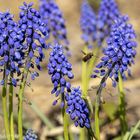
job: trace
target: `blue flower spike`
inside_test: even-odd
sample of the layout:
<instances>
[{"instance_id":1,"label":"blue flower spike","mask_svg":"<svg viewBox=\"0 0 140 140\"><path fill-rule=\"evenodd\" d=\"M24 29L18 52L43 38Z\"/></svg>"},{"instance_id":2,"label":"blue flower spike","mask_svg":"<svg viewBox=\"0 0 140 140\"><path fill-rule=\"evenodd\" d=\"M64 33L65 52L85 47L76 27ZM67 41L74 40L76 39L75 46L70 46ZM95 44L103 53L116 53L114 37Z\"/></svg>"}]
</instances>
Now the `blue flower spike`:
<instances>
[{"instance_id":1,"label":"blue flower spike","mask_svg":"<svg viewBox=\"0 0 140 140\"><path fill-rule=\"evenodd\" d=\"M54 86L54 87L51 93L56 95L54 96L58 97L60 95L64 94L66 92L70 92L71 90L71 86L70 82L68 82L66 78L71 79L73 79L74 76L72 72L72 66L68 61L67 57L64 54L63 50L63 46L58 44L56 44L52 46L52 52L50 54L49 62L47 66L49 75L51 75L51 80ZM52 103L55 105L56 104L58 99Z\"/></svg>"},{"instance_id":2,"label":"blue flower spike","mask_svg":"<svg viewBox=\"0 0 140 140\"><path fill-rule=\"evenodd\" d=\"M22 48L23 47L21 42L23 41L23 36L19 28L18 27L17 23L14 21L13 20L13 15L12 15L7 11L8 12L0 13L0 58L0 65L1 67L0 72L6 73L5 74L1 80L0 84L3 85L5 81L5 78L8 77L8 83L12 84L13 86L17 86L18 77L20 74L21 73L19 68L22 63L22 52L20 51ZM12 73L12 75L17 75L16 78L11 77L10 77ZM10 79L12 78L12 83Z\"/></svg>"},{"instance_id":3,"label":"blue flower spike","mask_svg":"<svg viewBox=\"0 0 140 140\"><path fill-rule=\"evenodd\" d=\"M104 51L104 55L101 59L101 62L96 66L97 70L93 71L96 73L91 77L97 77L94 75L99 75L102 77L106 75L108 73L108 75L108 77L112 79L112 84L115 88L119 79L118 77L119 73L119 71L122 77L124 81L125 80L127 79L126 72L128 73L128 76L131 76L130 66L133 64L134 64L134 58L136 55L136 50L137 44L135 38L136 40L136 35L132 25L128 23L128 19L129 20L127 16L118 16L120 17L116 19L114 24L113 24L111 29L111 33L108 39L107 40L107 46ZM109 74L108 71L109 71L110 71Z\"/></svg>"},{"instance_id":4,"label":"blue flower spike","mask_svg":"<svg viewBox=\"0 0 140 140\"><path fill-rule=\"evenodd\" d=\"M74 121L76 128L79 124L79 126L83 128L83 127L90 128L90 124L89 113L90 113L86 103L84 99L83 100L81 92L80 87L76 88L72 88L71 93L67 93L66 96L67 106L68 106L66 110L66 111L70 116L70 118Z\"/></svg>"},{"instance_id":5,"label":"blue flower spike","mask_svg":"<svg viewBox=\"0 0 140 140\"><path fill-rule=\"evenodd\" d=\"M32 8L33 4L34 3L30 3L28 4L24 2L22 7L21 5L20 7L21 11L19 15L20 17L19 23L19 27L22 32L22 33L24 36L24 40L23 44L24 48L23 47L24 56L23 60L24 60L23 64L27 65L23 67L27 67L29 70L31 74L31 79L33 80L40 75L32 69L36 68L35 67L39 70L42 70L40 63L44 60L45 56L43 49L47 49L48 47L46 43L46 39L47 40L49 35L47 30L46 29L47 25L43 22L40 13L36 9Z\"/></svg>"}]
</instances>

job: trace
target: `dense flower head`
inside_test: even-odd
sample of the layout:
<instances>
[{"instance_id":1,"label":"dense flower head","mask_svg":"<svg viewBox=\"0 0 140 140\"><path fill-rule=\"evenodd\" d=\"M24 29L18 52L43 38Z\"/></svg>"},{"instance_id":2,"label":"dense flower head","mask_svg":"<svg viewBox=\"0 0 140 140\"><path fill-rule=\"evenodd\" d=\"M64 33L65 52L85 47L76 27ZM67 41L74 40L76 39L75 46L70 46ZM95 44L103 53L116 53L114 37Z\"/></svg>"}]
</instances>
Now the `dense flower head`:
<instances>
[{"instance_id":1,"label":"dense flower head","mask_svg":"<svg viewBox=\"0 0 140 140\"><path fill-rule=\"evenodd\" d=\"M82 6L81 7L81 11L80 24L82 32L83 32L82 37L82 38L87 45L88 43L88 47L91 48L93 44L93 43L96 39L96 15L93 10L91 6L90 5L87 0L83 0Z\"/></svg>"},{"instance_id":2,"label":"dense flower head","mask_svg":"<svg viewBox=\"0 0 140 140\"><path fill-rule=\"evenodd\" d=\"M48 67L47 65L49 75L51 75L51 80L54 86L53 91L52 89L52 94L55 94L57 98L60 94L64 94L66 91L69 92L71 91L71 86L70 82L67 81L66 77L70 79L72 79L74 76L72 72L72 66L68 61L67 57L64 54L63 50L63 46L58 44L54 44L56 45L52 46L52 51L51 51L49 60Z\"/></svg>"},{"instance_id":3,"label":"dense flower head","mask_svg":"<svg viewBox=\"0 0 140 140\"><path fill-rule=\"evenodd\" d=\"M64 17L63 19L63 15L61 11L55 1L56 0L39 0L40 4L40 12L42 17L44 21L48 26L48 29L52 35L55 39L55 41L64 45L67 50L68 48L69 43L67 37L67 32Z\"/></svg>"},{"instance_id":4,"label":"dense flower head","mask_svg":"<svg viewBox=\"0 0 140 140\"><path fill-rule=\"evenodd\" d=\"M101 59L101 61L96 67L99 69L95 70L95 73L100 74L100 76L104 76L109 68L110 69L111 69L109 76L113 81L113 85L114 87L116 86L116 82L118 82L118 75L120 71L120 73L124 81L126 78L126 73L127 71L129 76L131 75L130 68L129 68L134 62L134 58L136 54L136 48L137 44L135 39L136 37L135 32L133 29L132 25L128 23L128 17L126 16L120 16L119 18L115 20L115 22L112 26L110 35L108 39L107 40L107 46L104 51L104 55ZM95 75L92 77L96 77Z\"/></svg>"},{"instance_id":5,"label":"dense flower head","mask_svg":"<svg viewBox=\"0 0 140 140\"><path fill-rule=\"evenodd\" d=\"M24 140L37 140L38 138L34 131L32 129L28 129L24 137Z\"/></svg>"},{"instance_id":6,"label":"dense flower head","mask_svg":"<svg viewBox=\"0 0 140 140\"><path fill-rule=\"evenodd\" d=\"M97 17L97 24L98 36L97 34L98 45L101 46L103 41L105 38L105 37L109 35L111 26L116 18L119 17L120 13L116 2L114 1L116 0L102 0L100 4L100 6Z\"/></svg>"},{"instance_id":7,"label":"dense flower head","mask_svg":"<svg viewBox=\"0 0 140 140\"><path fill-rule=\"evenodd\" d=\"M20 74L20 70L19 67L22 63L22 52L20 50L22 49L22 45L21 42L23 41L23 37L21 32L19 28L18 27L17 23L14 20L13 22L13 17L8 11L4 13L0 13L0 65L1 67L0 72L4 72L2 73L6 75L4 76L0 83L3 85L6 77L7 77L14 74ZM12 77L12 82L13 85L16 86L18 80ZM11 78L7 78L10 79L11 79Z\"/></svg>"},{"instance_id":8,"label":"dense flower head","mask_svg":"<svg viewBox=\"0 0 140 140\"><path fill-rule=\"evenodd\" d=\"M70 94L68 94L70 93L66 94L66 98L67 106L68 106L66 110L66 111L70 116L70 118L74 121L76 128L79 124L80 127L83 127L90 128L89 111L89 110L85 101L82 97L80 88L78 87L79 88L74 88L72 89Z\"/></svg>"},{"instance_id":9,"label":"dense flower head","mask_svg":"<svg viewBox=\"0 0 140 140\"><path fill-rule=\"evenodd\" d=\"M48 32L46 29L47 25L42 21L39 11L35 10L37 9L32 8L33 4L34 3L30 3L28 4L24 2L22 7L21 5L20 7L21 11L19 15L20 17L19 23L19 27L22 32L24 35L24 43L23 41L24 46L23 50L25 55L24 61L25 61L24 63L28 69L34 68L35 66L40 70L42 69L40 63L41 62L42 62L45 56L43 50L44 48L45 50L48 46L46 44L46 39L48 39ZM34 79L38 76L38 73L36 72L31 72L31 78Z\"/></svg>"}]
</instances>

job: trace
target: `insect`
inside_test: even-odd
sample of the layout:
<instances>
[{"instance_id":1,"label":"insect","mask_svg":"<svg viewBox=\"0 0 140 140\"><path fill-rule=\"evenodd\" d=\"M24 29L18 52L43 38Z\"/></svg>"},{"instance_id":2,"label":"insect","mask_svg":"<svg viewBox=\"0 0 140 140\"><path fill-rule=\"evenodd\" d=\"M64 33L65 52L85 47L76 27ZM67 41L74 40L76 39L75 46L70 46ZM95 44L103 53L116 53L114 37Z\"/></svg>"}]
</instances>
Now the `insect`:
<instances>
[{"instance_id":1,"label":"insect","mask_svg":"<svg viewBox=\"0 0 140 140\"><path fill-rule=\"evenodd\" d=\"M81 59L85 62L86 62L91 59L94 55L92 52L86 53L83 51L82 52L85 56Z\"/></svg>"}]
</instances>

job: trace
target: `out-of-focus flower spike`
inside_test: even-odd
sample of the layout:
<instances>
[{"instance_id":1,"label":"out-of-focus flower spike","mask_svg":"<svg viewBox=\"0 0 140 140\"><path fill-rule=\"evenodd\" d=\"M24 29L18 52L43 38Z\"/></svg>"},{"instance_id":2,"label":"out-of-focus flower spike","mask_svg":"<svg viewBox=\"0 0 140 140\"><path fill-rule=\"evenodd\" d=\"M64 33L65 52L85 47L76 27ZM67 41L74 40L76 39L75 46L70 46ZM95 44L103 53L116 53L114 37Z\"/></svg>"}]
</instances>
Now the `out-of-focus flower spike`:
<instances>
[{"instance_id":1,"label":"out-of-focus flower spike","mask_svg":"<svg viewBox=\"0 0 140 140\"><path fill-rule=\"evenodd\" d=\"M96 19L96 15L93 10L91 6L90 5L87 0L83 0L83 2L81 7L81 11L80 24L81 28L83 35L82 33L82 38L87 45L88 43L88 47L91 48L93 47L93 42L96 41L96 37L97 39L96 34L97 33L96 26L97 22Z\"/></svg>"},{"instance_id":2,"label":"out-of-focus flower spike","mask_svg":"<svg viewBox=\"0 0 140 140\"><path fill-rule=\"evenodd\" d=\"M67 36L67 32L64 18L62 13L60 9L55 1L56 0L39 0L40 4L39 10L41 14L41 16L44 21L47 25L47 30L49 31L50 35L52 35L54 37L54 41L56 41L58 43L62 44L64 46L65 50L69 52L69 42Z\"/></svg>"},{"instance_id":3,"label":"out-of-focus flower spike","mask_svg":"<svg viewBox=\"0 0 140 140\"><path fill-rule=\"evenodd\" d=\"M81 7L81 15L80 22L81 28L83 33L82 38L88 46L90 49L97 41L97 45L100 47L101 47L103 42L105 38L109 35L111 26L116 18L119 17L120 13L117 5L115 1L116 0L101 0L98 12L97 14L95 13L93 8L90 5L87 0L83 0L83 3Z\"/></svg>"}]
</instances>

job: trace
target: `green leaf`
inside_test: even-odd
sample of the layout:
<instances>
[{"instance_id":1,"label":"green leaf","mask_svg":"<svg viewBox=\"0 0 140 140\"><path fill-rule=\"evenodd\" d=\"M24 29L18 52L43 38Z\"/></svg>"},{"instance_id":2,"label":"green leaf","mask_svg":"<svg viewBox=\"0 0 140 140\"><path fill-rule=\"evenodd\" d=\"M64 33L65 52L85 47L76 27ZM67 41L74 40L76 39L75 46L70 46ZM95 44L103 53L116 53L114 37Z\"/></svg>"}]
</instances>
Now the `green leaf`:
<instances>
[{"instance_id":1,"label":"green leaf","mask_svg":"<svg viewBox=\"0 0 140 140\"><path fill-rule=\"evenodd\" d=\"M129 131L131 132L127 132L124 137L123 140L132 140L132 137L137 133L140 126L140 119L135 126ZM139 131L139 133L140 133L140 132Z\"/></svg>"}]
</instances>

